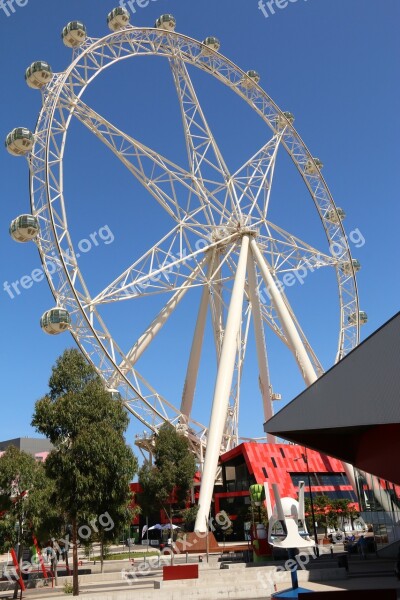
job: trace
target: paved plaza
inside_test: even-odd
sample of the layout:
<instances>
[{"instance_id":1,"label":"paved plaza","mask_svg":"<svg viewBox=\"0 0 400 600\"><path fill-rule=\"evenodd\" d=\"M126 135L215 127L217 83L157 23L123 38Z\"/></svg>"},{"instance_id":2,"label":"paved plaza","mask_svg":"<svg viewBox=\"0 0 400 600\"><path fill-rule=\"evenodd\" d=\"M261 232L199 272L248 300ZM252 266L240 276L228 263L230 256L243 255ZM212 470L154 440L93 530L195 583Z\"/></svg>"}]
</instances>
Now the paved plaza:
<instances>
[{"instance_id":1,"label":"paved plaza","mask_svg":"<svg viewBox=\"0 0 400 600\"><path fill-rule=\"evenodd\" d=\"M199 579L171 582L162 582L162 564L146 571L144 558L137 558L133 564L129 561L105 561L103 574L100 574L100 563L84 562L80 570L91 570L91 575L80 574L80 593L87 600L130 600L136 598L143 600L174 600L183 599L210 600L223 597L235 599L252 600L256 598L268 599L274 591L281 591L290 587L290 576L288 572L284 574L285 580L271 574L279 564L259 566L253 564L229 563L229 568L221 570L221 564L216 556L211 558L210 563L200 563ZM394 575L394 559L379 559L373 555L364 560L357 556L349 556L349 571L339 568L340 546L333 555L324 555L307 565L307 569L299 571L299 581L301 586L314 591L380 589L395 588L400 599L400 583ZM23 594L23 598L42 599L51 600L65 596L63 588L65 580L71 581L71 577L59 577L58 587L51 586L29 589ZM196 554L188 557L182 556L175 557L175 564L198 563L199 558ZM11 592L2 591L0 598L11 597ZM127 581L122 572L133 574L133 578ZM271 588L270 582L274 583L276 588ZM170 563L164 559L164 564Z\"/></svg>"}]
</instances>

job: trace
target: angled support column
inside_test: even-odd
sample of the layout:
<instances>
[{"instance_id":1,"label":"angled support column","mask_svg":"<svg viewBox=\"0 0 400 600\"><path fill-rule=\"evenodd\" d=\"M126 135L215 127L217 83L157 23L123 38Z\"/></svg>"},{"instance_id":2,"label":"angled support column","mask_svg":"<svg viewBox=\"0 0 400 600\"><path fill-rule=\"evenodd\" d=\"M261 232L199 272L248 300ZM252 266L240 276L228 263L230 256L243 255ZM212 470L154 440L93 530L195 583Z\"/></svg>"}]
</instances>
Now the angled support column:
<instances>
[{"instance_id":1,"label":"angled support column","mask_svg":"<svg viewBox=\"0 0 400 600\"><path fill-rule=\"evenodd\" d=\"M263 256L255 240L251 239L251 250L260 270L269 294L271 298L278 315L291 349L295 357L304 379L308 386L315 382L317 378L315 371L292 318L288 309L281 295L274 279L271 273L269 265Z\"/></svg>"},{"instance_id":2,"label":"angled support column","mask_svg":"<svg viewBox=\"0 0 400 600\"><path fill-rule=\"evenodd\" d=\"M318 378L313 366L288 309L281 295L273 277L270 271L270 267L259 249L254 238L251 242L251 249L262 274L264 281L280 320L291 349L295 357L304 379L307 386L312 385ZM354 475L354 470L352 466L346 463L342 463L349 481L357 495L357 487Z\"/></svg>"},{"instance_id":3,"label":"angled support column","mask_svg":"<svg viewBox=\"0 0 400 600\"><path fill-rule=\"evenodd\" d=\"M183 392L181 406L181 414L188 420L191 413L200 363L206 323L207 317L207 312L209 301L209 289L207 284L205 284L203 290L195 329L187 370ZM213 261L211 260L208 267L208 278L210 278Z\"/></svg>"},{"instance_id":4,"label":"angled support column","mask_svg":"<svg viewBox=\"0 0 400 600\"><path fill-rule=\"evenodd\" d=\"M199 501L199 510L196 517L195 532L206 532L215 479L226 418L235 364L237 344L236 343L241 324L246 273L246 268L249 245L249 237L244 235L242 243L229 309L214 393L212 412L210 422L205 459Z\"/></svg>"},{"instance_id":5,"label":"angled support column","mask_svg":"<svg viewBox=\"0 0 400 600\"><path fill-rule=\"evenodd\" d=\"M217 364L218 366L220 358L222 343L224 332L223 312L222 291L222 282L217 280L214 284L214 310L212 315L214 335L216 352ZM220 255L216 254L217 268L219 268L220 263L221 259Z\"/></svg>"},{"instance_id":6,"label":"angled support column","mask_svg":"<svg viewBox=\"0 0 400 600\"><path fill-rule=\"evenodd\" d=\"M248 288L252 311L259 371L259 383L263 404L265 421L268 421L273 416L271 387L265 338L261 312L260 300L257 288L257 283L254 259L251 253L248 254ZM267 441L270 443L276 443L276 437L267 433Z\"/></svg>"}]
</instances>

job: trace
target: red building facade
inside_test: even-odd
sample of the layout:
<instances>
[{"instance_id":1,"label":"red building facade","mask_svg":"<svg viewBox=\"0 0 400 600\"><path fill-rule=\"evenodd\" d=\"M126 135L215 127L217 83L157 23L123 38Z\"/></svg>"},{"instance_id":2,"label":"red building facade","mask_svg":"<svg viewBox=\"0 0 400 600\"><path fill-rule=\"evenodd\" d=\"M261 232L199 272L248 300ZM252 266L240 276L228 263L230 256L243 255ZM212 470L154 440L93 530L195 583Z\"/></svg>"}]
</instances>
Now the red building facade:
<instances>
[{"instance_id":1,"label":"red building facade","mask_svg":"<svg viewBox=\"0 0 400 600\"><path fill-rule=\"evenodd\" d=\"M303 446L284 444L244 443L221 456L220 463L222 470L222 490L219 485L215 490L214 497L214 509L216 513L222 510L233 516L250 501L248 489L254 483L277 483L282 497L287 496L296 498L299 480L304 480L306 493L310 490L316 495L323 494L333 499L346 498L354 502L358 501L345 474L341 461L311 450L305 450Z\"/></svg>"},{"instance_id":2,"label":"red building facade","mask_svg":"<svg viewBox=\"0 0 400 600\"><path fill-rule=\"evenodd\" d=\"M238 515L243 514L250 508L249 486L255 483L277 483L282 497L287 496L297 498L298 482L302 479L305 483L306 494L311 483L311 492L316 495L323 494L333 499L346 498L357 503L356 496L346 477L341 461L311 450L305 450L302 446L286 444L243 443L220 457L221 481L215 485L212 506L212 517L223 510L229 515L234 525L234 539L244 539L243 524L239 525ZM150 516L149 525L159 523L164 524L168 522L168 516L162 510L159 514ZM194 491L191 500L197 502L200 482L197 476L194 482ZM142 513L134 522L142 528L145 523L145 517ZM140 493L140 486L136 483L131 485L132 491L136 494ZM174 523L179 524L180 518L173 518Z\"/></svg>"}]
</instances>

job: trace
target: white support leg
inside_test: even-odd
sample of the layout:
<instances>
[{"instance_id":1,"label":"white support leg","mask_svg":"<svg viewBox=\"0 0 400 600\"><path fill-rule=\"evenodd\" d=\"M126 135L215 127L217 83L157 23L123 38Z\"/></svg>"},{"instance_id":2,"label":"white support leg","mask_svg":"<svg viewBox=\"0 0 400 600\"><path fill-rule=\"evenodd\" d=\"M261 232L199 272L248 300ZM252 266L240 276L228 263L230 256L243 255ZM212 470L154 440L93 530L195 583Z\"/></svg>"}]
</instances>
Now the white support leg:
<instances>
[{"instance_id":1,"label":"white support leg","mask_svg":"<svg viewBox=\"0 0 400 600\"><path fill-rule=\"evenodd\" d=\"M207 312L209 300L209 289L207 284L205 284L203 290L191 349L187 370L183 392L181 406L181 413L187 420L190 416L192 408L200 363L205 329L207 317ZM210 275L210 271L212 267L212 261L209 266L208 275Z\"/></svg>"},{"instance_id":2,"label":"white support leg","mask_svg":"<svg viewBox=\"0 0 400 600\"><path fill-rule=\"evenodd\" d=\"M217 365L219 364L222 342L224 329L223 316L222 287L220 279L214 282L213 288L214 292L213 297L213 304L212 317L217 361ZM216 266L216 271L220 268L221 258L217 252L215 256Z\"/></svg>"},{"instance_id":3,"label":"white support leg","mask_svg":"<svg viewBox=\"0 0 400 600\"><path fill-rule=\"evenodd\" d=\"M259 267L269 294L271 298L278 315L290 347L295 357L307 386L315 382L317 378L314 368L309 357L287 307L281 295L274 279L270 271L270 267L258 247L256 242L253 238L251 241L251 248L254 257Z\"/></svg>"},{"instance_id":4,"label":"white support leg","mask_svg":"<svg viewBox=\"0 0 400 600\"><path fill-rule=\"evenodd\" d=\"M256 241L252 238L251 245L251 249L258 265L271 298L280 320L291 349L295 357L307 386L312 385L318 378L313 366L288 309L270 272L270 267L259 249ZM346 463L342 463L349 482L357 495L357 489L353 467Z\"/></svg>"},{"instance_id":5,"label":"white support leg","mask_svg":"<svg viewBox=\"0 0 400 600\"><path fill-rule=\"evenodd\" d=\"M205 532L209 514L223 433L225 424L236 358L237 338L241 324L246 273L246 268L249 245L249 237L244 235L243 239L229 309L214 393L212 412L210 422L202 481L199 502L199 508L196 519L195 531Z\"/></svg>"},{"instance_id":6,"label":"white support leg","mask_svg":"<svg viewBox=\"0 0 400 600\"><path fill-rule=\"evenodd\" d=\"M248 259L248 289L252 310L254 328L259 371L259 383L261 395L263 403L265 421L268 421L273 416L271 387L264 331L262 320L260 301L257 287L257 283L254 260L250 252ZM276 443L276 437L267 433L267 441L270 443Z\"/></svg>"}]
</instances>

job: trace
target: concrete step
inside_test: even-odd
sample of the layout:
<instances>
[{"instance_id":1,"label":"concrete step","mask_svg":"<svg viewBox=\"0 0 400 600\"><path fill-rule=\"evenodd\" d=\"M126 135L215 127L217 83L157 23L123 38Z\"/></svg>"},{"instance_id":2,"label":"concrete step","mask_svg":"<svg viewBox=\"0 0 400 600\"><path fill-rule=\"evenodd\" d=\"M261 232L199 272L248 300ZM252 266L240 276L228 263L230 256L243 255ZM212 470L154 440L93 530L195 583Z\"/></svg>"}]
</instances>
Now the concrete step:
<instances>
[{"instance_id":1,"label":"concrete step","mask_svg":"<svg viewBox=\"0 0 400 600\"><path fill-rule=\"evenodd\" d=\"M198 587L223 583L227 585L238 582L243 582L247 584L252 584L257 581L262 582L266 580L287 582L291 582L291 575L290 571L278 570L274 567L268 567L260 569L253 569L248 572L244 571L231 572L228 576L224 570L214 573L202 573L198 579L188 580L160 581L160 588L179 587L191 586ZM299 581L315 581L338 580L347 578L347 573L345 569L338 567L334 569L316 569L311 571L301 570L297 571Z\"/></svg>"},{"instance_id":2,"label":"concrete step","mask_svg":"<svg viewBox=\"0 0 400 600\"><path fill-rule=\"evenodd\" d=\"M260 589L247 585L243 585L235 587L231 586L229 589L225 586L201 589L199 588L189 588L178 590L136 590L132 590L113 592L104 592L91 594L90 592L85 592L84 596L85 600L139 600L172 600L216 600L221 599L238 600L259 599L269 597L272 591L264 588Z\"/></svg>"},{"instance_id":3,"label":"concrete step","mask_svg":"<svg viewBox=\"0 0 400 600\"><path fill-rule=\"evenodd\" d=\"M135 590L134 586L128 588L126 592L110 593L105 592L101 596L101 600L135 600L140 592L140 600L213 600L220 599L242 600L265 598L275 591L274 586L276 574L271 572L272 578L258 576L254 572L252 581L243 581L239 573L237 578L231 578L229 582L216 580L210 581L199 580L195 585L195 580L185 580L184 585L177 585L177 581L167 582L157 582L157 589L145 589ZM277 583L290 587L290 572L282 572ZM299 574L299 583L309 581L310 573L302 570ZM99 600L99 596L91 595L88 589L85 593L85 600ZM345 572L340 572L340 578L345 579Z\"/></svg>"}]
</instances>

